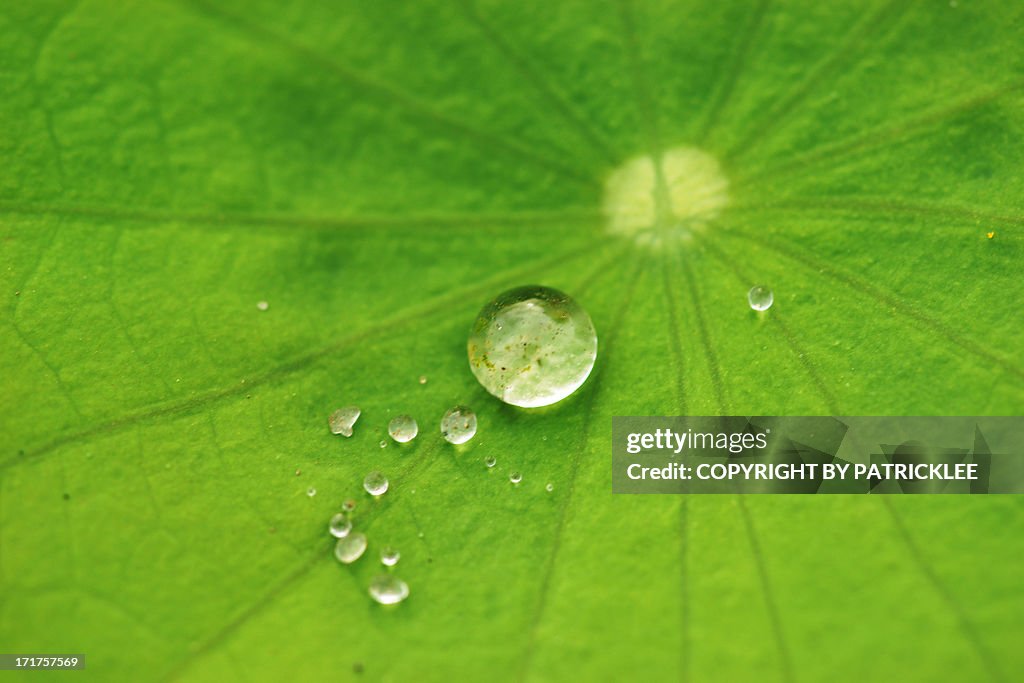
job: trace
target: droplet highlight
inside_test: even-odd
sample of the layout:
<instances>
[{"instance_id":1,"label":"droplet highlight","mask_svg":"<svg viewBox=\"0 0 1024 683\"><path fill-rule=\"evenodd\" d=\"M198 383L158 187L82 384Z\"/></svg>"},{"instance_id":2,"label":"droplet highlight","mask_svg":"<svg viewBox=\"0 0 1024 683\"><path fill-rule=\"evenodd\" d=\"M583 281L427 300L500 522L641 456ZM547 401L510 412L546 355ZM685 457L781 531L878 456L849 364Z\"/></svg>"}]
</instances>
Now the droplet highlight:
<instances>
[{"instance_id":1,"label":"droplet highlight","mask_svg":"<svg viewBox=\"0 0 1024 683\"><path fill-rule=\"evenodd\" d=\"M400 603L409 596L409 590L408 586L405 582L390 574L383 574L373 579L370 584L368 590L371 597L377 602L383 605L388 605Z\"/></svg>"},{"instance_id":2,"label":"droplet highlight","mask_svg":"<svg viewBox=\"0 0 1024 683\"><path fill-rule=\"evenodd\" d=\"M347 406L338 409L331 413L329 417L329 426L332 434L348 437L352 437L354 425L362 413L359 408L355 406Z\"/></svg>"},{"instance_id":3,"label":"droplet highlight","mask_svg":"<svg viewBox=\"0 0 1024 683\"><path fill-rule=\"evenodd\" d=\"M349 534L352 528L351 522L345 514L339 513L333 516L329 523L329 531L331 535L337 538L344 538Z\"/></svg>"},{"instance_id":4,"label":"droplet highlight","mask_svg":"<svg viewBox=\"0 0 1024 683\"><path fill-rule=\"evenodd\" d=\"M351 564L360 558L365 552L367 545L367 540L365 534L358 532L354 532L338 540L335 546L335 555L339 562L346 564Z\"/></svg>"},{"instance_id":5,"label":"droplet highlight","mask_svg":"<svg viewBox=\"0 0 1024 683\"><path fill-rule=\"evenodd\" d=\"M399 551L389 546L385 546L380 553L380 559L382 564L389 567L396 565L399 561L401 556Z\"/></svg>"},{"instance_id":6,"label":"droplet highlight","mask_svg":"<svg viewBox=\"0 0 1024 683\"><path fill-rule=\"evenodd\" d=\"M388 427L389 434L393 440L399 443L406 443L414 439L418 433L418 426L414 418L408 415L400 415L391 420Z\"/></svg>"},{"instance_id":7,"label":"droplet highlight","mask_svg":"<svg viewBox=\"0 0 1024 683\"><path fill-rule=\"evenodd\" d=\"M750 289L747 296L748 302L751 308L756 311L764 311L772 306L774 298L772 290L765 286L761 285L756 285Z\"/></svg>"},{"instance_id":8,"label":"droplet highlight","mask_svg":"<svg viewBox=\"0 0 1024 683\"><path fill-rule=\"evenodd\" d=\"M473 438L477 430L477 419L474 412L466 406L455 406L447 411L442 418L440 426L442 436L448 442L456 445L464 443Z\"/></svg>"},{"instance_id":9,"label":"droplet highlight","mask_svg":"<svg viewBox=\"0 0 1024 683\"><path fill-rule=\"evenodd\" d=\"M376 496L382 495L388 490L389 484L388 480L380 471L373 471L366 475L363 484L365 490L370 494Z\"/></svg>"},{"instance_id":10,"label":"droplet highlight","mask_svg":"<svg viewBox=\"0 0 1024 683\"><path fill-rule=\"evenodd\" d=\"M584 383L592 371L597 356L597 335L589 315L574 299L559 290L541 286L527 286L506 291L484 306L472 327L467 345L469 361L472 372L487 391L506 403L529 408L550 405L567 397Z\"/></svg>"}]
</instances>

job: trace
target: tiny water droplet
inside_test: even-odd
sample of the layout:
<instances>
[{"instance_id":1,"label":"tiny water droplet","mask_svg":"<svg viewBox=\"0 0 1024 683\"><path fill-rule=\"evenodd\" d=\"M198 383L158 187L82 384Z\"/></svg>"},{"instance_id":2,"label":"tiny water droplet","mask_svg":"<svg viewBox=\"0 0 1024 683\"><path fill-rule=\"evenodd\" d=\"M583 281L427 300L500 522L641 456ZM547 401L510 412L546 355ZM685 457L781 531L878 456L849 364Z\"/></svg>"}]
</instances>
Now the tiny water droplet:
<instances>
[{"instance_id":1,"label":"tiny water droplet","mask_svg":"<svg viewBox=\"0 0 1024 683\"><path fill-rule=\"evenodd\" d=\"M307 491L307 496L311 497L315 496L317 492L315 488L314 487L310 487Z\"/></svg>"},{"instance_id":2,"label":"tiny water droplet","mask_svg":"<svg viewBox=\"0 0 1024 683\"><path fill-rule=\"evenodd\" d=\"M398 563L401 556L399 551L389 546L385 546L381 551L380 555L381 563L386 566L393 566Z\"/></svg>"},{"instance_id":3,"label":"tiny water droplet","mask_svg":"<svg viewBox=\"0 0 1024 683\"><path fill-rule=\"evenodd\" d=\"M516 484L520 483L522 479L521 473L517 471L512 471L509 476L510 483Z\"/></svg>"},{"instance_id":4,"label":"tiny water droplet","mask_svg":"<svg viewBox=\"0 0 1024 683\"><path fill-rule=\"evenodd\" d=\"M353 427L361 413L360 409L356 406L346 406L336 410L329 416L329 426L332 433L336 435L342 435L346 437L351 437L353 433Z\"/></svg>"},{"instance_id":5,"label":"tiny water droplet","mask_svg":"<svg viewBox=\"0 0 1024 683\"><path fill-rule=\"evenodd\" d=\"M554 489L554 485L551 483L547 483L549 484L546 484L545 488L547 492L552 492Z\"/></svg>"},{"instance_id":6,"label":"tiny water droplet","mask_svg":"<svg viewBox=\"0 0 1024 683\"><path fill-rule=\"evenodd\" d=\"M421 375L418 379L419 383L422 385L426 384L428 380L426 376L425 375Z\"/></svg>"},{"instance_id":7,"label":"tiny water droplet","mask_svg":"<svg viewBox=\"0 0 1024 683\"><path fill-rule=\"evenodd\" d=\"M493 468L496 464L496 459L493 457L487 457L484 461L485 465L489 468Z\"/></svg>"},{"instance_id":8,"label":"tiny water droplet","mask_svg":"<svg viewBox=\"0 0 1024 683\"><path fill-rule=\"evenodd\" d=\"M772 290L765 286L761 285L756 285L750 289L747 296L750 307L756 311L764 311L771 307L773 303L773 294Z\"/></svg>"},{"instance_id":9,"label":"tiny water droplet","mask_svg":"<svg viewBox=\"0 0 1024 683\"><path fill-rule=\"evenodd\" d=\"M597 353L597 336L589 315L575 300L561 291L541 286L527 286L506 291L487 304L479 313L469 336L467 347L471 370L486 390L506 403L522 407L538 407L553 404L569 396L586 381L594 365Z\"/></svg>"},{"instance_id":10,"label":"tiny water droplet","mask_svg":"<svg viewBox=\"0 0 1024 683\"><path fill-rule=\"evenodd\" d=\"M365 534L358 532L354 532L338 540L335 547L335 556L342 564L350 564L356 561L364 554L367 544L367 540Z\"/></svg>"},{"instance_id":11,"label":"tiny water droplet","mask_svg":"<svg viewBox=\"0 0 1024 683\"><path fill-rule=\"evenodd\" d=\"M266 301L259 301L256 305L259 311L267 311L269 307L269 303Z\"/></svg>"},{"instance_id":12,"label":"tiny water droplet","mask_svg":"<svg viewBox=\"0 0 1024 683\"><path fill-rule=\"evenodd\" d=\"M380 471L373 471L366 475L363 484L366 491L372 495L377 496L383 495L388 489L389 483L387 478Z\"/></svg>"},{"instance_id":13,"label":"tiny water droplet","mask_svg":"<svg viewBox=\"0 0 1024 683\"><path fill-rule=\"evenodd\" d=\"M405 582L390 574L384 574L378 576L372 580L369 586L368 591L371 597L377 602L383 605L397 604L407 598L409 594L409 590L408 586Z\"/></svg>"},{"instance_id":14,"label":"tiny water droplet","mask_svg":"<svg viewBox=\"0 0 1024 683\"><path fill-rule=\"evenodd\" d=\"M467 442L476 434L477 426L477 418L471 409L465 406L455 406L447 411L443 416L440 427L443 438L450 443L458 445Z\"/></svg>"},{"instance_id":15,"label":"tiny water droplet","mask_svg":"<svg viewBox=\"0 0 1024 683\"><path fill-rule=\"evenodd\" d=\"M380 448L382 449L387 447L387 441L385 440L381 440L379 444Z\"/></svg>"},{"instance_id":16,"label":"tiny water droplet","mask_svg":"<svg viewBox=\"0 0 1024 683\"><path fill-rule=\"evenodd\" d=\"M344 501L342 505L342 509L348 512L352 511L356 506L355 500L349 499Z\"/></svg>"},{"instance_id":17,"label":"tiny water droplet","mask_svg":"<svg viewBox=\"0 0 1024 683\"><path fill-rule=\"evenodd\" d=\"M352 528L351 520L343 513L337 513L331 519L329 525L329 530L332 535L338 538L343 538L349 534Z\"/></svg>"},{"instance_id":18,"label":"tiny water droplet","mask_svg":"<svg viewBox=\"0 0 1024 683\"><path fill-rule=\"evenodd\" d=\"M390 435L392 439L399 443L405 443L410 441L416 437L418 433L418 426L414 418L408 415L401 415L392 419L389 424L388 429Z\"/></svg>"}]
</instances>

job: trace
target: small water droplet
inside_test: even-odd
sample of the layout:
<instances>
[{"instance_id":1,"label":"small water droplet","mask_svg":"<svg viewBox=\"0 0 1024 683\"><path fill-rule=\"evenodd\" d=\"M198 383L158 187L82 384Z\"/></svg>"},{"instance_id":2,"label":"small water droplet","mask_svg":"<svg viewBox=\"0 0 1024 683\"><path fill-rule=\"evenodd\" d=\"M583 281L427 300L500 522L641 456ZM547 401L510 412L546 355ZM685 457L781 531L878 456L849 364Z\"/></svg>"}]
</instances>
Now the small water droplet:
<instances>
[{"instance_id":1,"label":"small water droplet","mask_svg":"<svg viewBox=\"0 0 1024 683\"><path fill-rule=\"evenodd\" d=\"M352 528L351 520L343 513L337 513L331 519L329 525L329 530L332 535L338 538L343 538L349 534Z\"/></svg>"},{"instance_id":2,"label":"small water droplet","mask_svg":"<svg viewBox=\"0 0 1024 683\"><path fill-rule=\"evenodd\" d=\"M761 285L756 285L750 289L747 296L750 307L756 311L764 311L771 307L773 303L773 294L772 290L765 286Z\"/></svg>"},{"instance_id":3,"label":"small water droplet","mask_svg":"<svg viewBox=\"0 0 1024 683\"><path fill-rule=\"evenodd\" d=\"M367 544L367 540L365 534L358 532L354 532L338 540L335 547L335 556L342 564L350 564L356 561L364 554Z\"/></svg>"},{"instance_id":4,"label":"small water droplet","mask_svg":"<svg viewBox=\"0 0 1024 683\"><path fill-rule=\"evenodd\" d=\"M353 427L361 413L360 409L356 406L346 406L336 410L329 416L329 426L332 433L336 435L342 435L347 437L351 437L353 433Z\"/></svg>"},{"instance_id":5,"label":"small water droplet","mask_svg":"<svg viewBox=\"0 0 1024 683\"><path fill-rule=\"evenodd\" d=\"M493 468L496 464L496 459L493 457L487 457L484 461L485 465L489 468Z\"/></svg>"},{"instance_id":6,"label":"small water droplet","mask_svg":"<svg viewBox=\"0 0 1024 683\"><path fill-rule=\"evenodd\" d=\"M310 487L307 491L307 496L311 497L315 496L317 492L315 488L314 487Z\"/></svg>"},{"instance_id":7,"label":"small water droplet","mask_svg":"<svg viewBox=\"0 0 1024 683\"><path fill-rule=\"evenodd\" d=\"M347 512L352 511L356 506L356 501L352 499L347 499L349 500L344 501L342 505L342 509Z\"/></svg>"},{"instance_id":8,"label":"small water droplet","mask_svg":"<svg viewBox=\"0 0 1024 683\"><path fill-rule=\"evenodd\" d=\"M388 489L389 483L387 478L380 471L373 471L366 475L363 484L365 490L372 495L377 496L383 495Z\"/></svg>"},{"instance_id":9,"label":"small water droplet","mask_svg":"<svg viewBox=\"0 0 1024 683\"><path fill-rule=\"evenodd\" d=\"M443 438L451 444L461 444L467 442L476 434L477 426L477 418L470 408L463 406L455 406L447 411L443 416L440 427Z\"/></svg>"},{"instance_id":10,"label":"small water droplet","mask_svg":"<svg viewBox=\"0 0 1024 683\"><path fill-rule=\"evenodd\" d=\"M387 447L387 441L385 440L381 440L379 444L380 448L382 449Z\"/></svg>"},{"instance_id":11,"label":"small water droplet","mask_svg":"<svg viewBox=\"0 0 1024 683\"><path fill-rule=\"evenodd\" d=\"M269 303L266 301L259 301L256 305L259 311L267 311L269 307Z\"/></svg>"},{"instance_id":12,"label":"small water droplet","mask_svg":"<svg viewBox=\"0 0 1024 683\"><path fill-rule=\"evenodd\" d=\"M428 380L426 376L425 375L421 375L418 379L419 383L422 385L426 384Z\"/></svg>"},{"instance_id":13,"label":"small water droplet","mask_svg":"<svg viewBox=\"0 0 1024 683\"><path fill-rule=\"evenodd\" d=\"M516 484L520 483L522 479L521 473L517 471L512 471L509 476L510 483Z\"/></svg>"},{"instance_id":14,"label":"small water droplet","mask_svg":"<svg viewBox=\"0 0 1024 683\"><path fill-rule=\"evenodd\" d=\"M471 370L486 390L506 403L522 407L536 407L550 405L569 396L586 381L594 365L597 353L597 337L590 317L578 303L566 294L554 289L538 286L527 286L506 291L487 304L479 313L471 331L467 346Z\"/></svg>"},{"instance_id":15,"label":"small water droplet","mask_svg":"<svg viewBox=\"0 0 1024 683\"><path fill-rule=\"evenodd\" d=\"M371 597L377 602L384 605L396 604L407 598L409 594L409 590L408 586L405 582L390 574L383 574L373 579L370 584L368 590Z\"/></svg>"},{"instance_id":16,"label":"small water droplet","mask_svg":"<svg viewBox=\"0 0 1024 683\"><path fill-rule=\"evenodd\" d=\"M408 415L401 415L392 419L389 424L388 429L390 435L392 439L399 443L405 443L414 439L418 433L418 426L414 418Z\"/></svg>"},{"instance_id":17,"label":"small water droplet","mask_svg":"<svg viewBox=\"0 0 1024 683\"><path fill-rule=\"evenodd\" d=\"M385 546L381 551L380 555L381 563L386 566L393 566L399 562L401 556L399 551L389 546Z\"/></svg>"},{"instance_id":18,"label":"small water droplet","mask_svg":"<svg viewBox=\"0 0 1024 683\"><path fill-rule=\"evenodd\" d=\"M552 492L554 489L554 485L551 483L547 483L549 484L546 484L545 488L547 492Z\"/></svg>"}]
</instances>

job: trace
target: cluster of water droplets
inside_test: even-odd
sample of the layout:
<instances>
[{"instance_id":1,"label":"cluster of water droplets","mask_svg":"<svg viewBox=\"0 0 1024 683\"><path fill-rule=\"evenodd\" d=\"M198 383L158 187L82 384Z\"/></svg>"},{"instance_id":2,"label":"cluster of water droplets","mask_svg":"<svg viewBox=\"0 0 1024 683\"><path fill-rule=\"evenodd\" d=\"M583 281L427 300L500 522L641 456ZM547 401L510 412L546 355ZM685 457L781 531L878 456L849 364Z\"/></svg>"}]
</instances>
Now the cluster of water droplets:
<instances>
[{"instance_id":1,"label":"cluster of water droplets","mask_svg":"<svg viewBox=\"0 0 1024 683\"><path fill-rule=\"evenodd\" d=\"M354 508L354 504L349 506L348 501L343 506L344 511L331 516L328 526L330 535L336 539L334 550L335 557L341 564L350 565L359 560L366 552L369 542L365 533L355 530L349 514ZM406 599L410 592L407 582L390 573L383 573L374 577L368 585L368 594L377 602L384 605L396 604ZM380 549L380 563L389 570L397 564L401 556L397 549L386 545Z\"/></svg>"},{"instance_id":2,"label":"cluster of water droplets","mask_svg":"<svg viewBox=\"0 0 1024 683\"><path fill-rule=\"evenodd\" d=\"M477 431L477 416L473 410L463 405L458 405L447 410L441 418L440 430L444 439L454 445L464 444L473 438ZM337 409L330 414L328 420L330 430L332 434L350 437L354 434L354 427L361 414L361 410L355 405ZM395 443L404 444L412 441L419 435L419 426L416 419L406 413L392 418L388 424L388 434ZM387 440L382 440L378 443L382 449L388 446ZM421 377L421 382L425 381L425 377Z\"/></svg>"},{"instance_id":3,"label":"cluster of water droplets","mask_svg":"<svg viewBox=\"0 0 1024 683\"><path fill-rule=\"evenodd\" d=\"M588 378L596 360L597 336L589 316L577 302L562 292L547 287L531 286L506 291L482 308L470 333L467 349L471 369L484 388L504 402L523 407L540 407L560 401L578 389ZM349 566L362 558L370 544L366 534L354 528L352 518L355 502L349 499L329 521L329 533L335 539L334 554L339 563ZM369 594L378 604L398 604L409 596L409 586L391 572L401 557L398 549L384 545L379 552L380 563L387 570L373 578L368 587ZM466 405L454 405L439 419L442 439L455 446L464 445L477 435L478 416ZM416 439L421 430L414 416L401 414L390 419L387 425L388 438L378 442L382 450L392 442L406 445ZM358 406L346 405L336 409L327 416L330 433L351 439L362 413ZM383 472L375 470L366 474L362 483L367 494L378 499L389 492L390 482ZM512 485L518 486L523 478L519 471L510 471L508 477ZM487 470L493 470L497 462L493 455L483 459ZM418 376L419 385L427 385L427 377ZM547 483L546 491L553 492L553 484ZM308 495L315 496L315 489L309 488Z\"/></svg>"}]
</instances>

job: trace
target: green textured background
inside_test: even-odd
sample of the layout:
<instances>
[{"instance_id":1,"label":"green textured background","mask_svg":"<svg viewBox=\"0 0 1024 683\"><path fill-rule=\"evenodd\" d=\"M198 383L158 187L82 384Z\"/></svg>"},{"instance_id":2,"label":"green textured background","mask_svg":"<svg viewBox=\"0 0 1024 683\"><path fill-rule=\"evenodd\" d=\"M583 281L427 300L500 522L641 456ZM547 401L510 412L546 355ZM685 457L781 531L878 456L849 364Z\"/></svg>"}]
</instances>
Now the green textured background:
<instances>
[{"instance_id":1,"label":"green textured background","mask_svg":"<svg viewBox=\"0 0 1024 683\"><path fill-rule=\"evenodd\" d=\"M0 651L85 652L88 669L32 679L144 681L380 680L1011 681L1022 669L1024 505L1012 497L611 497L610 416L631 414L1011 414L1024 412L1021 255L1024 220L1024 7L1018 0L687 2L182 1L6 1L0 13ZM471 378L463 347L473 315L496 292L533 281L568 290L590 311L602 341L590 381L563 405L533 413L498 405ZM720 159L731 183L732 206L692 244L650 251L607 237L599 210L604 177L625 159L679 145L697 146ZM359 500L354 521L370 536L370 554L350 568L334 561L325 522L348 496ZM396 609L382 609L365 594L382 543L398 546L412 597ZM478 437L460 452L441 442L436 421L454 402L472 404L481 419ZM421 436L408 447L378 448L389 417L404 411L420 418ZM351 402L364 412L350 441L328 434L327 413ZM777 305L760 319L745 306L753 281L772 283ZM372 502L359 487L370 468L389 474L393 490Z\"/></svg>"}]
</instances>

